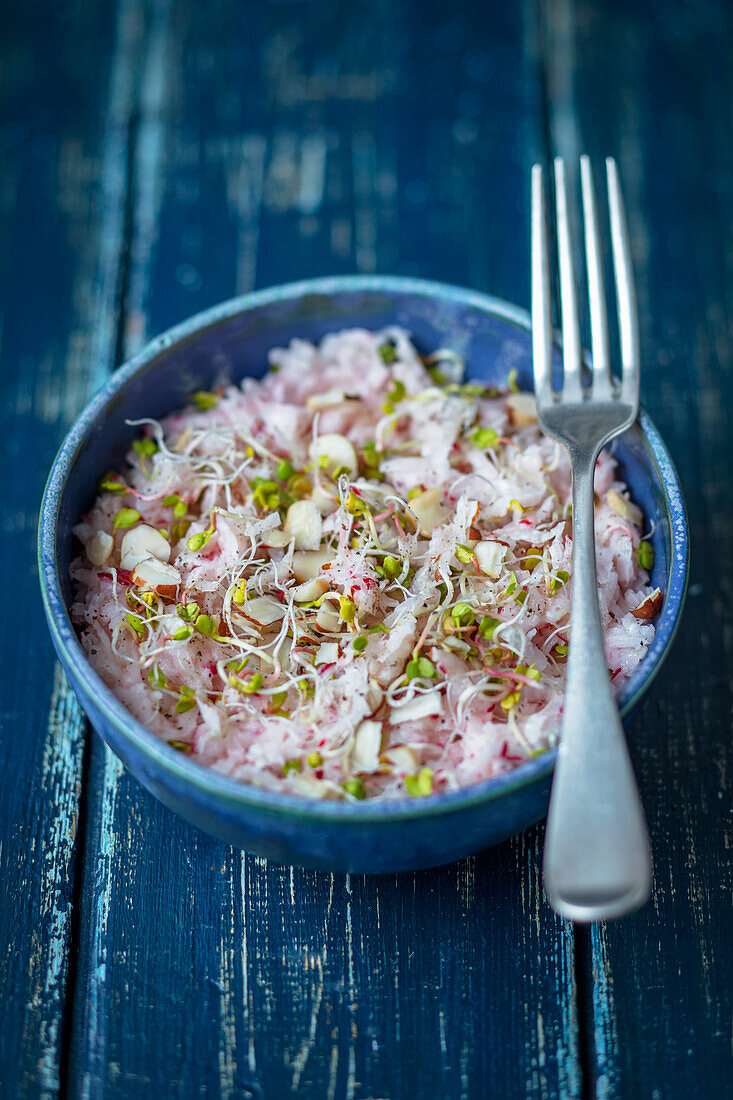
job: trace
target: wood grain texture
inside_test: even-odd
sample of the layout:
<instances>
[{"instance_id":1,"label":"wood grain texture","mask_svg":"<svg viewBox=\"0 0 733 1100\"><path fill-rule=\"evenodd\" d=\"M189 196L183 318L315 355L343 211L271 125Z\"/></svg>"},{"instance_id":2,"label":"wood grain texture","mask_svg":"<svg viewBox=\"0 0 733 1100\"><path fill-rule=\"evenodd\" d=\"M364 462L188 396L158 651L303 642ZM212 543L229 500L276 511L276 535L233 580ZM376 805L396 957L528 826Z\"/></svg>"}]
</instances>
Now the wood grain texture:
<instances>
[{"instance_id":1,"label":"wood grain texture","mask_svg":"<svg viewBox=\"0 0 733 1100\"><path fill-rule=\"evenodd\" d=\"M572 932L543 907L539 883L539 829L480 857L436 872L385 879L320 875L282 868L239 854L197 833L156 804L95 743L92 754L70 1089L82 1097L152 1094L273 1097L472 1097L498 1086L526 1096L580 1095ZM527 240L526 164L536 123L521 13L482 24L480 39L471 41L469 10L457 12L445 29L439 12L382 4L375 15L343 5L258 5L249 10L246 37L237 5L217 4L213 12L185 3L144 7L145 46L139 60L123 334L124 352L178 319L240 289L315 273L393 269L401 255L412 257L409 270L491 286L493 270L503 273L502 293L526 298L526 243L517 251L517 224ZM481 175L495 175L502 217L485 210ZM475 256L467 238L469 210L486 228L486 247ZM431 82L429 112L415 93L426 67L442 73ZM406 165L403 126L418 135ZM424 236L425 216L433 222L434 238ZM493 82L498 91L493 107L486 88ZM386 37L378 21L395 27ZM461 203L447 201L459 187Z\"/></svg>"},{"instance_id":2,"label":"wood grain texture","mask_svg":"<svg viewBox=\"0 0 733 1100\"><path fill-rule=\"evenodd\" d=\"M733 521L726 503L731 454L726 400L733 386L731 244L733 200L733 94L730 65L733 9L726 3L650 5L559 3L551 5L547 30L551 122L555 150L569 156L585 150L598 159L610 152L618 156L625 186L637 278L644 356L642 395L677 463L688 505L692 542L691 590L682 628L666 665L630 727L631 745L654 841L655 880L652 904L626 921L593 929L587 963L592 976L597 1096L731 1096L731 845L730 730L733 644L730 571L718 568L733 552Z\"/></svg>"},{"instance_id":3,"label":"wood grain texture","mask_svg":"<svg viewBox=\"0 0 733 1100\"><path fill-rule=\"evenodd\" d=\"M36 506L54 447L86 396L120 358L183 317L252 286L341 271L393 271L451 280L528 303L528 166L537 156L617 153L626 185L645 349L644 398L679 464L693 531L693 585L681 637L630 733L655 845L656 877L653 905L628 921L578 935L549 911L541 894L541 828L449 868L395 877L332 876L283 868L243 855L189 828L143 792L95 738L85 750L85 723L52 659L31 569L17 582L26 614L0 637L4 684L0 748L0 1095L6 1096L303 1098L656 1097L722 1097L731 1080L729 728L731 631L729 570L709 575L703 561L726 562L733 549L728 490L730 459L723 394L730 394L731 221L730 7L722 0L640 4L564 0L516 5L318 2L150 0L36 2L9 18L0 79L0 253L2 443L6 477L2 562L32 561Z\"/></svg>"},{"instance_id":4,"label":"wood grain texture","mask_svg":"<svg viewBox=\"0 0 733 1100\"><path fill-rule=\"evenodd\" d=\"M0 1094L10 1097L57 1096L68 1031L65 1012L77 863L76 847L86 723L55 661L40 605L34 547L37 509L47 471L62 434L88 395L102 364L112 362L119 239L115 239L115 203L110 191L98 103L106 94L111 38L106 29L107 5L80 4L72 27L60 5L51 11L35 3L15 8L5 27L0 94L0 300L2 304L1 444L4 475L2 570L20 614L9 618L0 636L0 662L5 671L2 702L0 804ZM80 54L88 55L88 64L79 66Z\"/></svg>"}]
</instances>

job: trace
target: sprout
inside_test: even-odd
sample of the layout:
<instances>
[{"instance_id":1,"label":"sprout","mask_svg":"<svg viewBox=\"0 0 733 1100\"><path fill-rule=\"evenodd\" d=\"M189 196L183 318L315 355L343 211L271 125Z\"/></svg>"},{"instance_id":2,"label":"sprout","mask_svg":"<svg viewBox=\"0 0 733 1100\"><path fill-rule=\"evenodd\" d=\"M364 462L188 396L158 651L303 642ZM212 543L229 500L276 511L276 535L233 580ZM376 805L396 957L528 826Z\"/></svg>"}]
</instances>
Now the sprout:
<instances>
[{"instance_id":1,"label":"sprout","mask_svg":"<svg viewBox=\"0 0 733 1100\"><path fill-rule=\"evenodd\" d=\"M254 673L248 681L244 685L243 689L244 693L248 695L253 694L259 690L264 684L264 676L260 673Z\"/></svg>"},{"instance_id":2,"label":"sprout","mask_svg":"<svg viewBox=\"0 0 733 1100\"><path fill-rule=\"evenodd\" d=\"M554 651L557 655L562 656L567 656L568 650L568 645L563 643L562 644L558 644L554 647Z\"/></svg>"},{"instance_id":3,"label":"sprout","mask_svg":"<svg viewBox=\"0 0 733 1100\"><path fill-rule=\"evenodd\" d=\"M355 516L365 512L367 507L364 501L359 498L353 490L350 490L344 506L348 513Z\"/></svg>"},{"instance_id":4,"label":"sprout","mask_svg":"<svg viewBox=\"0 0 733 1100\"><path fill-rule=\"evenodd\" d=\"M299 759L290 759L285 762L282 767L282 775L286 776L291 772L300 772L302 769L302 761Z\"/></svg>"},{"instance_id":5,"label":"sprout","mask_svg":"<svg viewBox=\"0 0 733 1100\"><path fill-rule=\"evenodd\" d=\"M356 608L353 600L346 596L341 596L339 599L339 611L341 619L347 623L353 623L355 618Z\"/></svg>"},{"instance_id":6,"label":"sprout","mask_svg":"<svg viewBox=\"0 0 733 1100\"><path fill-rule=\"evenodd\" d=\"M200 633L209 637L213 636L216 632L216 625L210 616L205 614L199 614L196 620L195 629Z\"/></svg>"},{"instance_id":7,"label":"sprout","mask_svg":"<svg viewBox=\"0 0 733 1100\"><path fill-rule=\"evenodd\" d=\"M368 642L368 638L365 635L361 635L354 639L353 645L353 649L355 653L359 654L363 653L367 646Z\"/></svg>"},{"instance_id":8,"label":"sprout","mask_svg":"<svg viewBox=\"0 0 733 1100\"><path fill-rule=\"evenodd\" d=\"M139 641L143 641L145 634L145 621L137 615L128 612L125 617L125 621L131 628L137 637Z\"/></svg>"},{"instance_id":9,"label":"sprout","mask_svg":"<svg viewBox=\"0 0 733 1100\"><path fill-rule=\"evenodd\" d=\"M211 527L206 530L195 534L187 540L187 546L190 552L197 552L203 548L203 546L207 544L214 532L214 528Z\"/></svg>"},{"instance_id":10,"label":"sprout","mask_svg":"<svg viewBox=\"0 0 733 1100\"><path fill-rule=\"evenodd\" d=\"M383 407L383 412L388 413L394 411L393 406L403 400L406 395L406 389L403 383L398 380L393 380L393 388L387 395L387 401Z\"/></svg>"},{"instance_id":11,"label":"sprout","mask_svg":"<svg viewBox=\"0 0 733 1100\"><path fill-rule=\"evenodd\" d=\"M176 703L175 709L177 713L184 713L194 708L196 704L195 693L192 689L182 684L179 690L179 697Z\"/></svg>"},{"instance_id":12,"label":"sprout","mask_svg":"<svg viewBox=\"0 0 733 1100\"><path fill-rule=\"evenodd\" d=\"M384 363L388 365L395 363L398 359L397 351L394 345L389 343L385 343L379 347L379 353Z\"/></svg>"},{"instance_id":13,"label":"sprout","mask_svg":"<svg viewBox=\"0 0 733 1100\"><path fill-rule=\"evenodd\" d=\"M152 457L159 449L158 445L152 438L146 438L133 441L133 450L142 457Z\"/></svg>"},{"instance_id":14,"label":"sprout","mask_svg":"<svg viewBox=\"0 0 733 1100\"><path fill-rule=\"evenodd\" d=\"M521 514L524 514L525 508L519 501L515 499L511 499L509 503L512 508L516 510Z\"/></svg>"},{"instance_id":15,"label":"sprout","mask_svg":"<svg viewBox=\"0 0 733 1100\"><path fill-rule=\"evenodd\" d=\"M150 670L148 673L148 681L154 689L162 689L168 687L167 679L156 663Z\"/></svg>"},{"instance_id":16,"label":"sprout","mask_svg":"<svg viewBox=\"0 0 733 1100\"><path fill-rule=\"evenodd\" d=\"M492 428L478 427L472 434L470 438L475 445L481 449L487 449L495 446L499 439L499 433Z\"/></svg>"},{"instance_id":17,"label":"sprout","mask_svg":"<svg viewBox=\"0 0 733 1100\"><path fill-rule=\"evenodd\" d=\"M529 547L523 559L523 566L527 571L531 572L543 561L543 552L542 548L536 547Z\"/></svg>"},{"instance_id":18,"label":"sprout","mask_svg":"<svg viewBox=\"0 0 733 1100\"><path fill-rule=\"evenodd\" d=\"M641 541L637 551L638 564L645 570L650 571L653 569L655 562L655 552L653 547L649 542Z\"/></svg>"},{"instance_id":19,"label":"sprout","mask_svg":"<svg viewBox=\"0 0 733 1100\"><path fill-rule=\"evenodd\" d=\"M463 564L472 564L475 560L475 554L470 548L462 544L459 544L455 552L456 558Z\"/></svg>"},{"instance_id":20,"label":"sprout","mask_svg":"<svg viewBox=\"0 0 733 1100\"><path fill-rule=\"evenodd\" d=\"M131 508L122 508L116 515L113 522L113 528L115 531L121 528L127 528L131 527L140 520L141 516L138 510Z\"/></svg>"},{"instance_id":21,"label":"sprout","mask_svg":"<svg viewBox=\"0 0 733 1100\"><path fill-rule=\"evenodd\" d=\"M385 574L389 577L394 578L400 575L403 569L403 563L398 559L392 556L388 555L383 559L382 567Z\"/></svg>"},{"instance_id":22,"label":"sprout","mask_svg":"<svg viewBox=\"0 0 733 1100\"><path fill-rule=\"evenodd\" d=\"M364 785L361 779L355 776L344 781L341 785L344 790L353 797L358 800L363 800L366 796Z\"/></svg>"},{"instance_id":23,"label":"sprout","mask_svg":"<svg viewBox=\"0 0 733 1100\"><path fill-rule=\"evenodd\" d=\"M516 368L512 368L509 373L507 386L512 393L519 393L520 389L518 383L518 372Z\"/></svg>"},{"instance_id":24,"label":"sprout","mask_svg":"<svg viewBox=\"0 0 733 1100\"><path fill-rule=\"evenodd\" d=\"M195 602L190 602L184 605L183 602L177 606L177 613L180 618L189 623L194 623L199 614L200 609Z\"/></svg>"},{"instance_id":25,"label":"sprout","mask_svg":"<svg viewBox=\"0 0 733 1100\"><path fill-rule=\"evenodd\" d=\"M278 479L282 481L287 481L295 472L293 467L287 459L282 459L277 466L276 471Z\"/></svg>"},{"instance_id":26,"label":"sprout","mask_svg":"<svg viewBox=\"0 0 733 1100\"><path fill-rule=\"evenodd\" d=\"M168 740L166 743L177 751L185 755L190 755L192 751L192 747L189 743L178 740Z\"/></svg>"},{"instance_id":27,"label":"sprout","mask_svg":"<svg viewBox=\"0 0 733 1100\"><path fill-rule=\"evenodd\" d=\"M488 640L492 639L495 629L501 624L501 620L492 617L484 614L481 619L478 626L478 632L480 636Z\"/></svg>"},{"instance_id":28,"label":"sprout","mask_svg":"<svg viewBox=\"0 0 733 1100\"><path fill-rule=\"evenodd\" d=\"M193 626L187 623L184 623L171 634L171 639L175 641L180 641L188 639L194 632Z\"/></svg>"},{"instance_id":29,"label":"sprout","mask_svg":"<svg viewBox=\"0 0 733 1100\"><path fill-rule=\"evenodd\" d=\"M417 775L412 776L408 775L404 777L404 782L407 792L410 797L424 797L433 793L433 770L427 767L423 767Z\"/></svg>"},{"instance_id":30,"label":"sprout","mask_svg":"<svg viewBox=\"0 0 733 1100\"><path fill-rule=\"evenodd\" d=\"M406 675L407 683L417 678L434 678L436 674L434 664L427 658L422 656L407 663L406 670Z\"/></svg>"},{"instance_id":31,"label":"sprout","mask_svg":"<svg viewBox=\"0 0 733 1100\"><path fill-rule=\"evenodd\" d=\"M428 366L427 371L434 383L439 386L445 386L448 381L447 376L436 366Z\"/></svg>"},{"instance_id":32,"label":"sprout","mask_svg":"<svg viewBox=\"0 0 733 1100\"><path fill-rule=\"evenodd\" d=\"M180 520L171 526L171 540L174 544L184 537L191 525L191 521L187 520Z\"/></svg>"},{"instance_id":33,"label":"sprout","mask_svg":"<svg viewBox=\"0 0 733 1100\"><path fill-rule=\"evenodd\" d=\"M297 475L290 479L289 488L291 494L296 497L301 497L309 495L312 489L311 483L302 475Z\"/></svg>"},{"instance_id":34,"label":"sprout","mask_svg":"<svg viewBox=\"0 0 733 1100\"><path fill-rule=\"evenodd\" d=\"M191 401L201 411L207 411L216 407L220 401L220 396L213 392L200 390L195 392L191 396Z\"/></svg>"},{"instance_id":35,"label":"sprout","mask_svg":"<svg viewBox=\"0 0 733 1100\"><path fill-rule=\"evenodd\" d=\"M308 754L307 758L307 762L310 767L315 769L319 767L323 762L323 757L319 752L315 751Z\"/></svg>"},{"instance_id":36,"label":"sprout","mask_svg":"<svg viewBox=\"0 0 733 1100\"><path fill-rule=\"evenodd\" d=\"M106 475L100 482L99 486L100 492L108 492L114 495L124 495L129 492L129 488L116 473L112 472Z\"/></svg>"},{"instance_id":37,"label":"sprout","mask_svg":"<svg viewBox=\"0 0 733 1100\"><path fill-rule=\"evenodd\" d=\"M364 446L360 454L366 467L366 473L371 478L381 479L381 474L379 473L380 455L377 451L375 441L369 440Z\"/></svg>"},{"instance_id":38,"label":"sprout","mask_svg":"<svg viewBox=\"0 0 733 1100\"><path fill-rule=\"evenodd\" d=\"M277 712L284 704L287 698L287 691L280 691L272 695L270 702L270 709Z\"/></svg>"},{"instance_id":39,"label":"sprout","mask_svg":"<svg viewBox=\"0 0 733 1100\"><path fill-rule=\"evenodd\" d=\"M226 666L227 670L234 672L240 672L244 670L249 661L249 657L244 657L240 658L235 658L228 662Z\"/></svg>"},{"instance_id":40,"label":"sprout","mask_svg":"<svg viewBox=\"0 0 733 1100\"><path fill-rule=\"evenodd\" d=\"M452 610L451 614L454 621L458 626L465 626L473 624L475 620L475 615L474 611L468 603L462 602L458 602Z\"/></svg>"},{"instance_id":41,"label":"sprout","mask_svg":"<svg viewBox=\"0 0 733 1100\"><path fill-rule=\"evenodd\" d=\"M237 582L232 595L232 602L239 606L244 604L246 597L246 579L242 578Z\"/></svg>"},{"instance_id":42,"label":"sprout","mask_svg":"<svg viewBox=\"0 0 733 1100\"><path fill-rule=\"evenodd\" d=\"M186 515L187 510L187 506L186 502L182 500L178 500L174 505L174 518L180 519Z\"/></svg>"},{"instance_id":43,"label":"sprout","mask_svg":"<svg viewBox=\"0 0 733 1100\"><path fill-rule=\"evenodd\" d=\"M162 502L161 502L164 507L170 507L175 505L180 500L178 494L170 494L163 498Z\"/></svg>"},{"instance_id":44,"label":"sprout","mask_svg":"<svg viewBox=\"0 0 733 1100\"><path fill-rule=\"evenodd\" d=\"M507 695L500 703L501 708L507 713L515 707L519 701L521 693L517 690Z\"/></svg>"},{"instance_id":45,"label":"sprout","mask_svg":"<svg viewBox=\"0 0 733 1100\"><path fill-rule=\"evenodd\" d=\"M564 570L558 570L550 582L550 595L554 595L558 588L565 585L569 579L569 573Z\"/></svg>"}]
</instances>

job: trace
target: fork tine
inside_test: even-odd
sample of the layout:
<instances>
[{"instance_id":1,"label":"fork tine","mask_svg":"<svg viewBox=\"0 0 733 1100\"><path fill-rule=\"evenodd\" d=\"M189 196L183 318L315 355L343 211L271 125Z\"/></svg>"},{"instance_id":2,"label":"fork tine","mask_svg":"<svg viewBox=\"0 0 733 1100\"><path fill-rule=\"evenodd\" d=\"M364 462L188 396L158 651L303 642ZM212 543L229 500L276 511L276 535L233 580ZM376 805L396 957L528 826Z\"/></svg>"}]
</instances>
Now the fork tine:
<instances>
[{"instance_id":1,"label":"fork tine","mask_svg":"<svg viewBox=\"0 0 733 1100\"><path fill-rule=\"evenodd\" d=\"M597 398L610 399L612 393L611 388L609 365L610 360L607 316L602 268L599 230L590 160L587 156L581 156L580 161L587 273L589 297L593 370L593 396Z\"/></svg>"},{"instance_id":2,"label":"fork tine","mask_svg":"<svg viewBox=\"0 0 733 1100\"><path fill-rule=\"evenodd\" d=\"M532 169L531 201L532 211L532 330L534 381L537 400L541 403L551 397L552 379L552 343L551 286L542 166L536 163Z\"/></svg>"},{"instance_id":3,"label":"fork tine","mask_svg":"<svg viewBox=\"0 0 733 1100\"><path fill-rule=\"evenodd\" d=\"M622 372L621 397L636 410L638 406L640 363L638 323L629 238L617 166L614 158L607 158L606 163L609 209L621 348Z\"/></svg>"},{"instance_id":4,"label":"fork tine","mask_svg":"<svg viewBox=\"0 0 733 1100\"><path fill-rule=\"evenodd\" d=\"M580 373L581 367L581 344L578 313L577 296L573 259L564 163L561 157L554 160L555 174L555 192L560 278L560 295L562 319L564 379L563 393L564 399L581 400L582 394Z\"/></svg>"}]
</instances>

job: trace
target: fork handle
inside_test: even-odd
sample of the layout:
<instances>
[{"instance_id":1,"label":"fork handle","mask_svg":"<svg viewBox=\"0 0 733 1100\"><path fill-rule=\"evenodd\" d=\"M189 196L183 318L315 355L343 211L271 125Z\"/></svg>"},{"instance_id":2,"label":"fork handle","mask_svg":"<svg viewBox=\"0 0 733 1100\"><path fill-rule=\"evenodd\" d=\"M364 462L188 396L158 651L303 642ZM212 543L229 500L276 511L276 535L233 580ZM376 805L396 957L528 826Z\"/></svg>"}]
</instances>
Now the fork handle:
<instances>
[{"instance_id":1,"label":"fork handle","mask_svg":"<svg viewBox=\"0 0 733 1100\"><path fill-rule=\"evenodd\" d=\"M591 452L573 448L570 455L573 473L573 567L570 641L560 743L551 796L544 852L544 883L549 902L561 915L577 921L605 920L624 915L645 903L651 891L651 863L645 819L610 679L604 649L598 597L595 553L593 476L599 448Z\"/></svg>"}]
</instances>

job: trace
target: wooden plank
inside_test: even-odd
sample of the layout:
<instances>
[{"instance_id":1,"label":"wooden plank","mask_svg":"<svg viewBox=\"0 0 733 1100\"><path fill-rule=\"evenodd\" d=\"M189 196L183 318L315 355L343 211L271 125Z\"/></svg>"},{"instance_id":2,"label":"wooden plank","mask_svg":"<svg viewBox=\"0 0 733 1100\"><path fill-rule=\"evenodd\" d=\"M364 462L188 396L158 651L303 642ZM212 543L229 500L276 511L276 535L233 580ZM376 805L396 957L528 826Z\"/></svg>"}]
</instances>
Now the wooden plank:
<instances>
[{"instance_id":1,"label":"wooden plank","mask_svg":"<svg viewBox=\"0 0 733 1100\"><path fill-rule=\"evenodd\" d=\"M572 931L542 905L539 881L539 830L451 868L394 878L329 876L277 867L234 851L192 830L153 801L95 743L92 756L70 1091L83 1097L151 1095L277 1097L473 1097L493 1093L538 1097L580 1095ZM474 8L466 1L447 14L436 3L408 9L384 0L368 10L350 5L249 4L245 20L238 5L222 0L206 7L181 0L148 9L132 184L134 200L125 328L126 347L236 290L316 273L395 267L470 283L527 300L527 162L538 109L519 10L474 24ZM477 225L485 236L479 251L465 237Z\"/></svg>"},{"instance_id":2,"label":"wooden plank","mask_svg":"<svg viewBox=\"0 0 733 1100\"><path fill-rule=\"evenodd\" d=\"M46 474L59 440L114 353L115 290L121 251L121 202L116 147L125 145L124 88L108 86L112 45L109 4L83 3L72 12L33 3L6 13L0 93L0 235L0 300L3 304L0 433L5 481L2 573L11 583L13 608L23 609L0 635L0 666L5 670L0 731L0 968L0 1093L6 1097L58 1095L69 1028L65 1009L78 874L76 851L86 723L54 659L39 599L34 546L37 510ZM109 109L99 112L106 97Z\"/></svg>"},{"instance_id":3,"label":"wooden plank","mask_svg":"<svg viewBox=\"0 0 733 1100\"><path fill-rule=\"evenodd\" d=\"M698 6L565 2L552 4L547 30L551 119L555 150L569 156L584 150L599 158L611 152L618 156L625 183L637 276L644 350L643 396L677 462L688 504L693 549L690 597L681 631L668 662L630 729L631 746L650 822L655 858L655 885L651 906L625 922L592 928L586 961L594 1001L596 1096L715 1096L730 1085L731 957L730 934L731 863L730 788L725 786L731 760L730 723L730 577L718 567L733 551L733 523L725 499L731 471L726 408L733 385L730 322L733 289L726 247L733 190L730 151L733 96L730 71L731 6L721 1Z\"/></svg>"}]
</instances>

